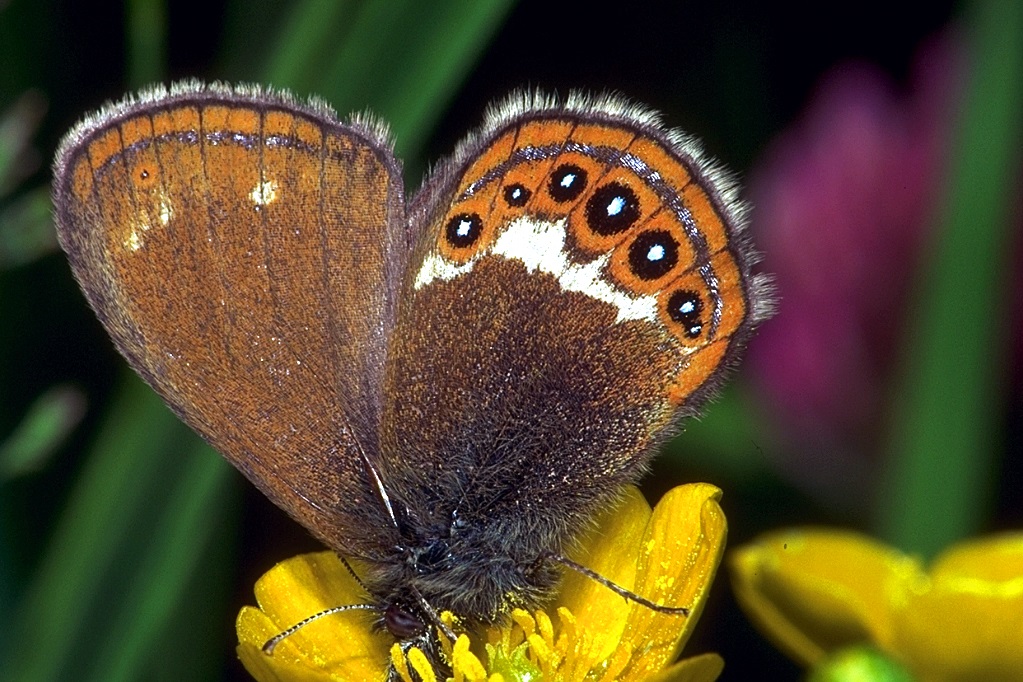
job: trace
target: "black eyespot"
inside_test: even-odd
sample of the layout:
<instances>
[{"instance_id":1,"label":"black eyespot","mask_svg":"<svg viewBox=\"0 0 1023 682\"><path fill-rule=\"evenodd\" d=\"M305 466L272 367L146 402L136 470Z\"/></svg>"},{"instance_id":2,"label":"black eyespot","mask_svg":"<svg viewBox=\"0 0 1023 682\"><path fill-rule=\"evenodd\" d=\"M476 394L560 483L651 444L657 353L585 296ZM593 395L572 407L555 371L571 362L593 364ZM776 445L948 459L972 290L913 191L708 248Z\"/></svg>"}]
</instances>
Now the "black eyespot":
<instances>
[{"instance_id":1,"label":"black eyespot","mask_svg":"<svg viewBox=\"0 0 1023 682\"><path fill-rule=\"evenodd\" d=\"M549 184L549 193L554 200L561 203L574 200L584 191L587 183L587 174L585 170L574 164L563 164L554 170L551 176Z\"/></svg>"},{"instance_id":2,"label":"black eyespot","mask_svg":"<svg viewBox=\"0 0 1023 682\"><path fill-rule=\"evenodd\" d=\"M505 201L509 206L518 207L524 206L528 201L531 195L531 191L521 184L515 183L505 187L503 194Z\"/></svg>"},{"instance_id":3,"label":"black eyespot","mask_svg":"<svg viewBox=\"0 0 1023 682\"><path fill-rule=\"evenodd\" d=\"M689 338L695 338L701 335L703 325L701 318L704 306L699 294L690 290L679 290L672 294L668 302L668 312L671 318L685 328L685 335Z\"/></svg>"},{"instance_id":4,"label":"black eyespot","mask_svg":"<svg viewBox=\"0 0 1023 682\"><path fill-rule=\"evenodd\" d=\"M650 230L640 233L630 246L628 256L631 270L638 277L645 280L654 280L663 276L672 270L678 262L678 243L669 232L662 230Z\"/></svg>"},{"instance_id":5,"label":"black eyespot","mask_svg":"<svg viewBox=\"0 0 1023 682\"><path fill-rule=\"evenodd\" d=\"M593 232L605 236L609 236L623 232L632 226L640 218L639 202L635 192L627 186L617 182L610 182L595 190L586 205L586 217L590 228Z\"/></svg>"},{"instance_id":6,"label":"black eyespot","mask_svg":"<svg viewBox=\"0 0 1023 682\"><path fill-rule=\"evenodd\" d=\"M449 220L445 229L445 237L450 244L457 248L464 248L470 246L477 241L483 230L483 223L481 217L475 213L464 213L456 215Z\"/></svg>"}]
</instances>

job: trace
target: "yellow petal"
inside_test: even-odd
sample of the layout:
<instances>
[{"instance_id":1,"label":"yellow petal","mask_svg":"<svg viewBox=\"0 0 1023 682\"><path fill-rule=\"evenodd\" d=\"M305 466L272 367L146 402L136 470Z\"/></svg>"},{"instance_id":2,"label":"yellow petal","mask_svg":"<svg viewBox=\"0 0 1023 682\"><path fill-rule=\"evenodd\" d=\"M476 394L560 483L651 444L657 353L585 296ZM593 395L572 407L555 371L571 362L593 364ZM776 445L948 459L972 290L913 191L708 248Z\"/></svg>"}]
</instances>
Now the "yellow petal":
<instances>
[{"instance_id":1,"label":"yellow petal","mask_svg":"<svg viewBox=\"0 0 1023 682\"><path fill-rule=\"evenodd\" d=\"M493 628L487 633L490 671L495 672L495 663L528 652L528 660L540 670L541 678L524 669L522 679L543 679L551 682L586 679L602 682L637 682L651 679L651 674L665 680L714 680L723 666L718 655L696 657L662 670L676 658L678 648L695 625L722 553L726 527L718 501L720 490L705 484L695 484L671 490L652 513L637 491L630 490L621 504L598 520L597 529L588 535L573 558L622 586L663 605L685 605L693 610L690 616L663 614L620 596L596 581L567 571L562 594L545 610L511 612L513 627ZM618 624L624 605L626 623L624 629Z\"/></svg>"},{"instance_id":2,"label":"yellow petal","mask_svg":"<svg viewBox=\"0 0 1023 682\"><path fill-rule=\"evenodd\" d=\"M1023 575L1023 533L1002 533L960 543L947 550L934 562L931 573L936 579L945 576L953 578L968 578L1001 583L1009 583L1020 580Z\"/></svg>"},{"instance_id":3,"label":"yellow petal","mask_svg":"<svg viewBox=\"0 0 1023 682\"><path fill-rule=\"evenodd\" d=\"M292 660L273 660L263 654L260 648L247 643L241 643L237 648L238 655L245 668L253 678L259 682L332 682L336 679L327 670L311 667L306 662L296 662Z\"/></svg>"},{"instance_id":4,"label":"yellow petal","mask_svg":"<svg viewBox=\"0 0 1023 682\"><path fill-rule=\"evenodd\" d=\"M651 513L650 507L636 487L630 486L618 505L598 516L593 530L585 536L571 558L618 585L631 590L635 584L637 557ZM578 623L600 625L586 628L592 640L587 659L599 661L609 657L620 641L630 610L630 603L600 583L575 571L566 569L557 602L571 611Z\"/></svg>"},{"instance_id":5,"label":"yellow petal","mask_svg":"<svg viewBox=\"0 0 1023 682\"><path fill-rule=\"evenodd\" d=\"M656 506L647 526L639 559L634 592L656 603L667 606L683 606L691 609L688 616L658 612L630 601L630 611L625 639L635 651L626 673L622 679L641 680L655 673L674 660L691 633L701 613L724 549L727 527L724 515L718 503L722 492L713 485L698 483L678 487L668 492Z\"/></svg>"},{"instance_id":6,"label":"yellow petal","mask_svg":"<svg viewBox=\"0 0 1023 682\"><path fill-rule=\"evenodd\" d=\"M730 560L734 592L747 614L769 638L796 660L808 666L818 663L828 652L865 641L890 642L892 630L890 603L906 582L921 573L919 563L892 549L859 534L818 530L804 530L770 534L732 553Z\"/></svg>"},{"instance_id":7,"label":"yellow petal","mask_svg":"<svg viewBox=\"0 0 1023 682\"><path fill-rule=\"evenodd\" d=\"M906 665L917 679L938 682L964 680L1020 680L1023 669L1023 534L1007 535L964 543L949 550L936 561L930 573L925 573L917 560L858 535L823 531L775 533L731 556L735 590L741 604L770 638L804 664L817 665L827 652L869 641Z\"/></svg>"},{"instance_id":8,"label":"yellow petal","mask_svg":"<svg viewBox=\"0 0 1023 682\"><path fill-rule=\"evenodd\" d=\"M685 659L668 668L661 671L648 678L643 682L711 682L719 677L724 667L724 661L718 654L709 653Z\"/></svg>"},{"instance_id":9,"label":"yellow petal","mask_svg":"<svg viewBox=\"0 0 1023 682\"><path fill-rule=\"evenodd\" d=\"M1023 674L1023 535L1005 535L958 545L938 559L929 577L923 576L908 586L906 601L896 613L896 629L889 647L911 662L911 666L920 678L926 680L1021 680Z\"/></svg>"},{"instance_id":10,"label":"yellow petal","mask_svg":"<svg viewBox=\"0 0 1023 682\"><path fill-rule=\"evenodd\" d=\"M263 643L278 633L318 612L341 605L362 603L366 600L363 591L332 552L300 555L280 563L261 577L254 588L260 608L246 607L240 613L236 624L239 640L238 654L247 670L258 680L382 680L386 678L389 638L369 627L373 616L364 611L355 611L327 616L312 622L280 642L271 656L262 652ZM346 646L337 646L342 640Z\"/></svg>"},{"instance_id":11,"label":"yellow petal","mask_svg":"<svg viewBox=\"0 0 1023 682\"><path fill-rule=\"evenodd\" d=\"M697 657L661 670L672 661L697 620L723 549L726 523L717 502L721 492L712 486L698 483L671 491L653 513L635 488L625 492L620 504L599 517L572 557L608 579L662 605L684 605L693 610L689 616L662 614L626 599L591 579L568 570L559 596L548 610L513 611L507 624L489 628L475 645L463 636L448 653L455 662L455 679L493 681L534 678L539 671L549 680L598 679L636 681L664 672L663 680L714 680L721 670L721 659L713 655ZM259 649L270 637L324 609L363 601L362 590L331 552L297 557L274 568L257 583L256 594L262 609L246 608L238 615L239 654L247 668L259 680L381 680L387 675L390 637L369 628L372 617L364 612L352 612L320 618L283 640L270 657ZM419 651L412 649L394 663L410 679L414 667L420 677L430 678Z\"/></svg>"}]
</instances>

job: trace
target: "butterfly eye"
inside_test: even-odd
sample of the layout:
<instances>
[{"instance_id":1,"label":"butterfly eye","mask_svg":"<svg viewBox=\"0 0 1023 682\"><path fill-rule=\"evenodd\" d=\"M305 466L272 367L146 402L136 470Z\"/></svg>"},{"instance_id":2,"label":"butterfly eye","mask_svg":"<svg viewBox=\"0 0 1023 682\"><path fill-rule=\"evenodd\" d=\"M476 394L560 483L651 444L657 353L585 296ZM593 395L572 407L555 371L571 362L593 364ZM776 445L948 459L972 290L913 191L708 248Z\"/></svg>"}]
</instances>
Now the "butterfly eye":
<instances>
[{"instance_id":1,"label":"butterfly eye","mask_svg":"<svg viewBox=\"0 0 1023 682\"><path fill-rule=\"evenodd\" d=\"M679 244L669 232L662 230L651 230L640 233L629 247L629 262L632 272L638 277L645 280L654 280L663 276L672 270L678 262Z\"/></svg>"},{"instance_id":2,"label":"butterfly eye","mask_svg":"<svg viewBox=\"0 0 1023 682\"><path fill-rule=\"evenodd\" d=\"M389 632L399 639L409 639L427 630L423 620L411 611L395 603L391 603L385 608L383 619L384 625Z\"/></svg>"},{"instance_id":3,"label":"butterfly eye","mask_svg":"<svg viewBox=\"0 0 1023 682\"><path fill-rule=\"evenodd\" d=\"M509 206L516 207L524 206L528 201L531 195L531 191L521 184L515 183L504 188L504 199Z\"/></svg>"},{"instance_id":4,"label":"butterfly eye","mask_svg":"<svg viewBox=\"0 0 1023 682\"><path fill-rule=\"evenodd\" d=\"M695 338L701 335L703 324L700 318L704 306L699 294L690 290L679 290L672 294L668 302L668 312L672 319L685 328L685 335L689 338Z\"/></svg>"},{"instance_id":5,"label":"butterfly eye","mask_svg":"<svg viewBox=\"0 0 1023 682\"><path fill-rule=\"evenodd\" d=\"M549 193L555 201L562 203L574 200L584 191L587 183L587 174L585 170L573 164L563 164L554 170L550 180Z\"/></svg>"},{"instance_id":6,"label":"butterfly eye","mask_svg":"<svg viewBox=\"0 0 1023 682\"><path fill-rule=\"evenodd\" d=\"M586 207L586 218L591 231L604 236L609 236L620 233L630 228L640 217L639 201L634 191L626 185L616 182L609 182L596 190L587 202Z\"/></svg>"},{"instance_id":7,"label":"butterfly eye","mask_svg":"<svg viewBox=\"0 0 1023 682\"><path fill-rule=\"evenodd\" d=\"M448 242L455 248L464 248L470 246L477 241L483 230L483 223L481 217L475 213L463 213L456 215L449 220L445 229L445 235Z\"/></svg>"}]
</instances>

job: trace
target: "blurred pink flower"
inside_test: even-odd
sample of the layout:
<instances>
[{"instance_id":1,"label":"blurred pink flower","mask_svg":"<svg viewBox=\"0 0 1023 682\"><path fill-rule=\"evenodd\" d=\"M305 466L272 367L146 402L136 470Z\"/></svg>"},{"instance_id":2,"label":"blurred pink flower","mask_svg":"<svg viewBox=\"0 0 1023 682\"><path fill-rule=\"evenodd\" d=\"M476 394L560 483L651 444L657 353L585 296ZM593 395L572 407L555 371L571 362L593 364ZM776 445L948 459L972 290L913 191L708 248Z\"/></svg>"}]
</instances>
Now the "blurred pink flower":
<instances>
[{"instance_id":1,"label":"blurred pink flower","mask_svg":"<svg viewBox=\"0 0 1023 682\"><path fill-rule=\"evenodd\" d=\"M780 303L777 316L765 325L750 349L752 370L782 436L785 472L813 488L841 483L852 493L869 469L868 453L883 430L887 385L899 347L907 299L924 238L937 204L962 81L958 45L945 37L919 51L907 88L902 92L887 74L868 64L856 63L837 67L827 74L800 120L773 142L751 176L754 230L765 256L764 270L775 274Z\"/></svg>"}]
</instances>

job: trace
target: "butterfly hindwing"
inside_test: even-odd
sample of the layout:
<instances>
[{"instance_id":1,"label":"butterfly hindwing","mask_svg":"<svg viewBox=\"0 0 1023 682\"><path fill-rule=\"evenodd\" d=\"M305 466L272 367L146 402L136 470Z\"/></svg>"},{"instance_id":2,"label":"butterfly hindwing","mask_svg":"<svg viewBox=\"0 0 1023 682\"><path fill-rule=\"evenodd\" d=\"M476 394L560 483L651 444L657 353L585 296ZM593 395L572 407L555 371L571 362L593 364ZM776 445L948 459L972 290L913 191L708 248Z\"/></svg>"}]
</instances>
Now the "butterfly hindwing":
<instances>
[{"instance_id":1,"label":"butterfly hindwing","mask_svg":"<svg viewBox=\"0 0 1023 682\"><path fill-rule=\"evenodd\" d=\"M169 93L157 89L86 120L66 140L56 164L55 200L60 241L90 302L128 361L177 413L278 504L331 546L359 548L362 508L379 508L358 451L376 451L387 335L392 324L398 282L407 254L401 172L383 132L374 126L339 124L325 107L312 108L264 91L187 85Z\"/></svg>"},{"instance_id":2,"label":"butterfly hindwing","mask_svg":"<svg viewBox=\"0 0 1023 682\"><path fill-rule=\"evenodd\" d=\"M673 432L682 416L694 413L711 394L762 312L763 285L750 274L751 257L742 235L743 213L728 177L709 168L695 144L665 129L653 114L613 99L552 104L523 95L498 110L426 184L410 210L419 239L403 285L398 320L389 346L381 456L384 482L426 537L441 537L451 552L452 571L460 571L459 555L498 557L520 570L548 552L562 552L590 515L642 472L655 446ZM509 588L494 568L494 579L474 592L468 610L497 611ZM459 603L458 586L474 578L478 567L467 565L465 575L434 587Z\"/></svg>"}]
</instances>

